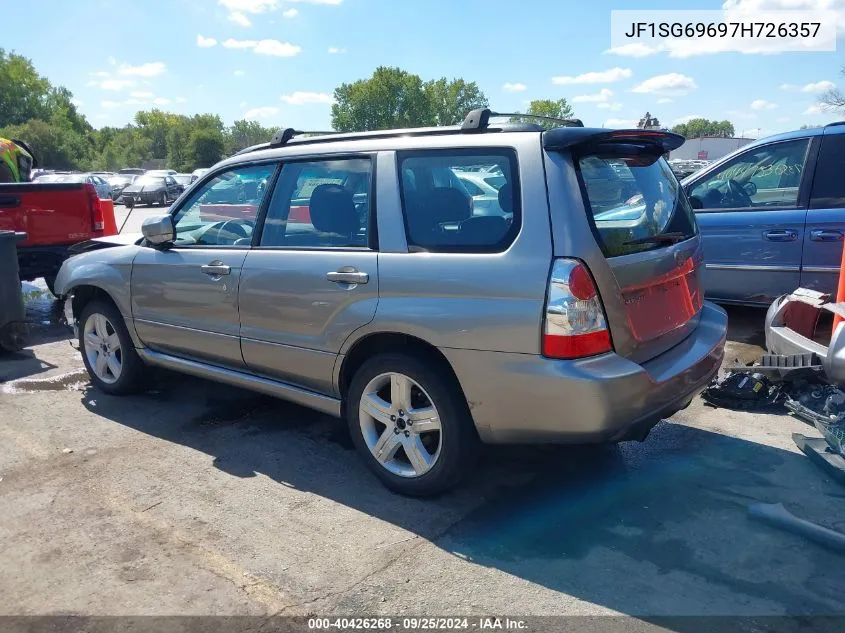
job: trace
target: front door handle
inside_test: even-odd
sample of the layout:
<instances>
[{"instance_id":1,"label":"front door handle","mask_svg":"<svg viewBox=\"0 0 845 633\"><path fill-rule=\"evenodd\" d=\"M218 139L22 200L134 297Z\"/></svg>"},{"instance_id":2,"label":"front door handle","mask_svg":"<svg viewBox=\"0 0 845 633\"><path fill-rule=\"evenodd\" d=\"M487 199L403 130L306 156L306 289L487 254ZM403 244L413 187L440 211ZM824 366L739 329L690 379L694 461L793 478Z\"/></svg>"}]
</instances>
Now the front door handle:
<instances>
[{"instance_id":1,"label":"front door handle","mask_svg":"<svg viewBox=\"0 0 845 633\"><path fill-rule=\"evenodd\" d=\"M771 230L763 233L763 237L768 241L781 242L788 242L797 240L797 232L793 230Z\"/></svg>"},{"instance_id":2,"label":"front door handle","mask_svg":"<svg viewBox=\"0 0 845 633\"><path fill-rule=\"evenodd\" d=\"M825 242L835 242L843 240L843 232L836 230L812 230L810 233L810 238L812 241Z\"/></svg>"},{"instance_id":3,"label":"front door handle","mask_svg":"<svg viewBox=\"0 0 845 633\"><path fill-rule=\"evenodd\" d=\"M325 275L327 280L334 283L359 284L364 284L368 283L369 279L368 273L358 271L352 267L345 267L337 271L329 272Z\"/></svg>"},{"instance_id":4,"label":"front door handle","mask_svg":"<svg viewBox=\"0 0 845 633\"><path fill-rule=\"evenodd\" d=\"M218 277L231 274L231 267L218 262L213 262L210 264L201 266L201 271L206 274L212 277Z\"/></svg>"}]
</instances>

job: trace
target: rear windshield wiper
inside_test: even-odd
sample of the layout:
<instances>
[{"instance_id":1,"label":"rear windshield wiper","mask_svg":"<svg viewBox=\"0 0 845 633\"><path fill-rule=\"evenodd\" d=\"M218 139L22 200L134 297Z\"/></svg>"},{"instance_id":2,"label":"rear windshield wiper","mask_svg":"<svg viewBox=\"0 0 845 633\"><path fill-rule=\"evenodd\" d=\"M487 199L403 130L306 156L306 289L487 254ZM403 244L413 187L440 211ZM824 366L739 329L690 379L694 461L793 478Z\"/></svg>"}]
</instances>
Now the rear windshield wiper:
<instances>
[{"instance_id":1,"label":"rear windshield wiper","mask_svg":"<svg viewBox=\"0 0 845 633\"><path fill-rule=\"evenodd\" d=\"M670 232L666 233L660 234L627 241L622 244L626 246L653 243L661 243L676 244L692 237L682 232Z\"/></svg>"}]
</instances>

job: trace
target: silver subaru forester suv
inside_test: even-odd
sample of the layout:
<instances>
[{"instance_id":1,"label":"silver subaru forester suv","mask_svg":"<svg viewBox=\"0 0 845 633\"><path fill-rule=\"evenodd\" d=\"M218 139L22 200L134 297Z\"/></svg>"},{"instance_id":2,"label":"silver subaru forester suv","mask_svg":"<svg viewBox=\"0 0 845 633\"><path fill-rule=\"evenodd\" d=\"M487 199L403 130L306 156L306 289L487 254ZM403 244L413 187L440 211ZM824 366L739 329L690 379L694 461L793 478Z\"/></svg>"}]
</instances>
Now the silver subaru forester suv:
<instances>
[{"instance_id":1,"label":"silver subaru forester suv","mask_svg":"<svg viewBox=\"0 0 845 633\"><path fill-rule=\"evenodd\" d=\"M55 280L94 386L111 395L140 390L150 367L162 367L258 391L345 418L360 456L387 488L409 495L430 495L446 490L471 468L480 443L594 443L643 440L658 421L685 407L716 373L723 358L727 321L725 311L703 300L701 242L693 212L663 155L684 142L680 136L656 131L591 129L571 121L549 131L530 123L495 123L489 109L470 112L462 126L307 136L289 129L214 166L184 193L165 216L146 218L138 238L82 243ZM498 197L473 195L464 183L480 177L497 189Z\"/></svg>"}]
</instances>

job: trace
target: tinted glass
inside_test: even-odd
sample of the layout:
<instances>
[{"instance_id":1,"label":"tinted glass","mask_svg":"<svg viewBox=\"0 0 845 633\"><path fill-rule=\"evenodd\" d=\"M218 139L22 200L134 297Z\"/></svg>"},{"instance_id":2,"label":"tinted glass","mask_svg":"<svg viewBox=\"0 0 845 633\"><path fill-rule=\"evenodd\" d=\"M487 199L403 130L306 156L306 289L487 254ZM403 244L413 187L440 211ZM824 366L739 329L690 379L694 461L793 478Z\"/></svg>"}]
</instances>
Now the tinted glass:
<instances>
[{"instance_id":1,"label":"tinted glass","mask_svg":"<svg viewBox=\"0 0 845 633\"><path fill-rule=\"evenodd\" d=\"M367 248L369 238L372 168L371 161L366 158L345 159L291 163L284 165L272 198L265 221L260 246L312 248L338 247L343 248Z\"/></svg>"},{"instance_id":2,"label":"tinted glass","mask_svg":"<svg viewBox=\"0 0 845 633\"><path fill-rule=\"evenodd\" d=\"M276 169L274 163L233 168L217 175L192 194L174 217L177 232L175 244L181 246L199 245L228 246L248 246L251 241L257 215L270 181Z\"/></svg>"},{"instance_id":3,"label":"tinted glass","mask_svg":"<svg viewBox=\"0 0 845 633\"><path fill-rule=\"evenodd\" d=\"M499 252L505 250L513 241L520 227L520 199L515 156L512 150L459 150L404 153L400 155L400 180L408 244L411 250L442 252ZM474 199L466 181L455 175L464 172L497 172L503 180L497 196L485 196Z\"/></svg>"},{"instance_id":4,"label":"tinted glass","mask_svg":"<svg viewBox=\"0 0 845 633\"><path fill-rule=\"evenodd\" d=\"M678 234L678 239L695 236L697 230L694 215L688 201L671 169L665 160L652 154L627 153L621 149L619 153L587 154L575 158L588 210L591 214L599 242L606 257L662 248L672 243L658 239L652 241L648 239L667 233Z\"/></svg>"},{"instance_id":5,"label":"tinted glass","mask_svg":"<svg viewBox=\"0 0 845 633\"><path fill-rule=\"evenodd\" d=\"M810 208L845 208L845 134L838 134L823 137L816 167L810 204Z\"/></svg>"},{"instance_id":6,"label":"tinted glass","mask_svg":"<svg viewBox=\"0 0 845 633\"><path fill-rule=\"evenodd\" d=\"M774 207L793 207L797 205L800 184L804 168L809 140L806 138L759 147L740 154L707 176L692 189L690 195L699 201L702 209L748 209Z\"/></svg>"}]
</instances>

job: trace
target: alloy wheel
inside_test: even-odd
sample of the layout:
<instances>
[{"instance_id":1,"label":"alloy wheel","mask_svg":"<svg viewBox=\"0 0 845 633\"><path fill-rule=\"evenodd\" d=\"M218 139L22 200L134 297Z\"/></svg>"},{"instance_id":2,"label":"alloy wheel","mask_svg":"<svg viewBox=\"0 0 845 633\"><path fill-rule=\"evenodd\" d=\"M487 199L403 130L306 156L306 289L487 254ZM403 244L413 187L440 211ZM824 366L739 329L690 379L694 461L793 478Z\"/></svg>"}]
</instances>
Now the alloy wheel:
<instances>
[{"instance_id":1,"label":"alloy wheel","mask_svg":"<svg viewBox=\"0 0 845 633\"><path fill-rule=\"evenodd\" d=\"M85 352L89 365L97 377L105 383L113 385L120 377L122 369L122 351L119 337L113 325L106 316L96 312L91 314L85 323L83 340Z\"/></svg>"}]
</instances>

